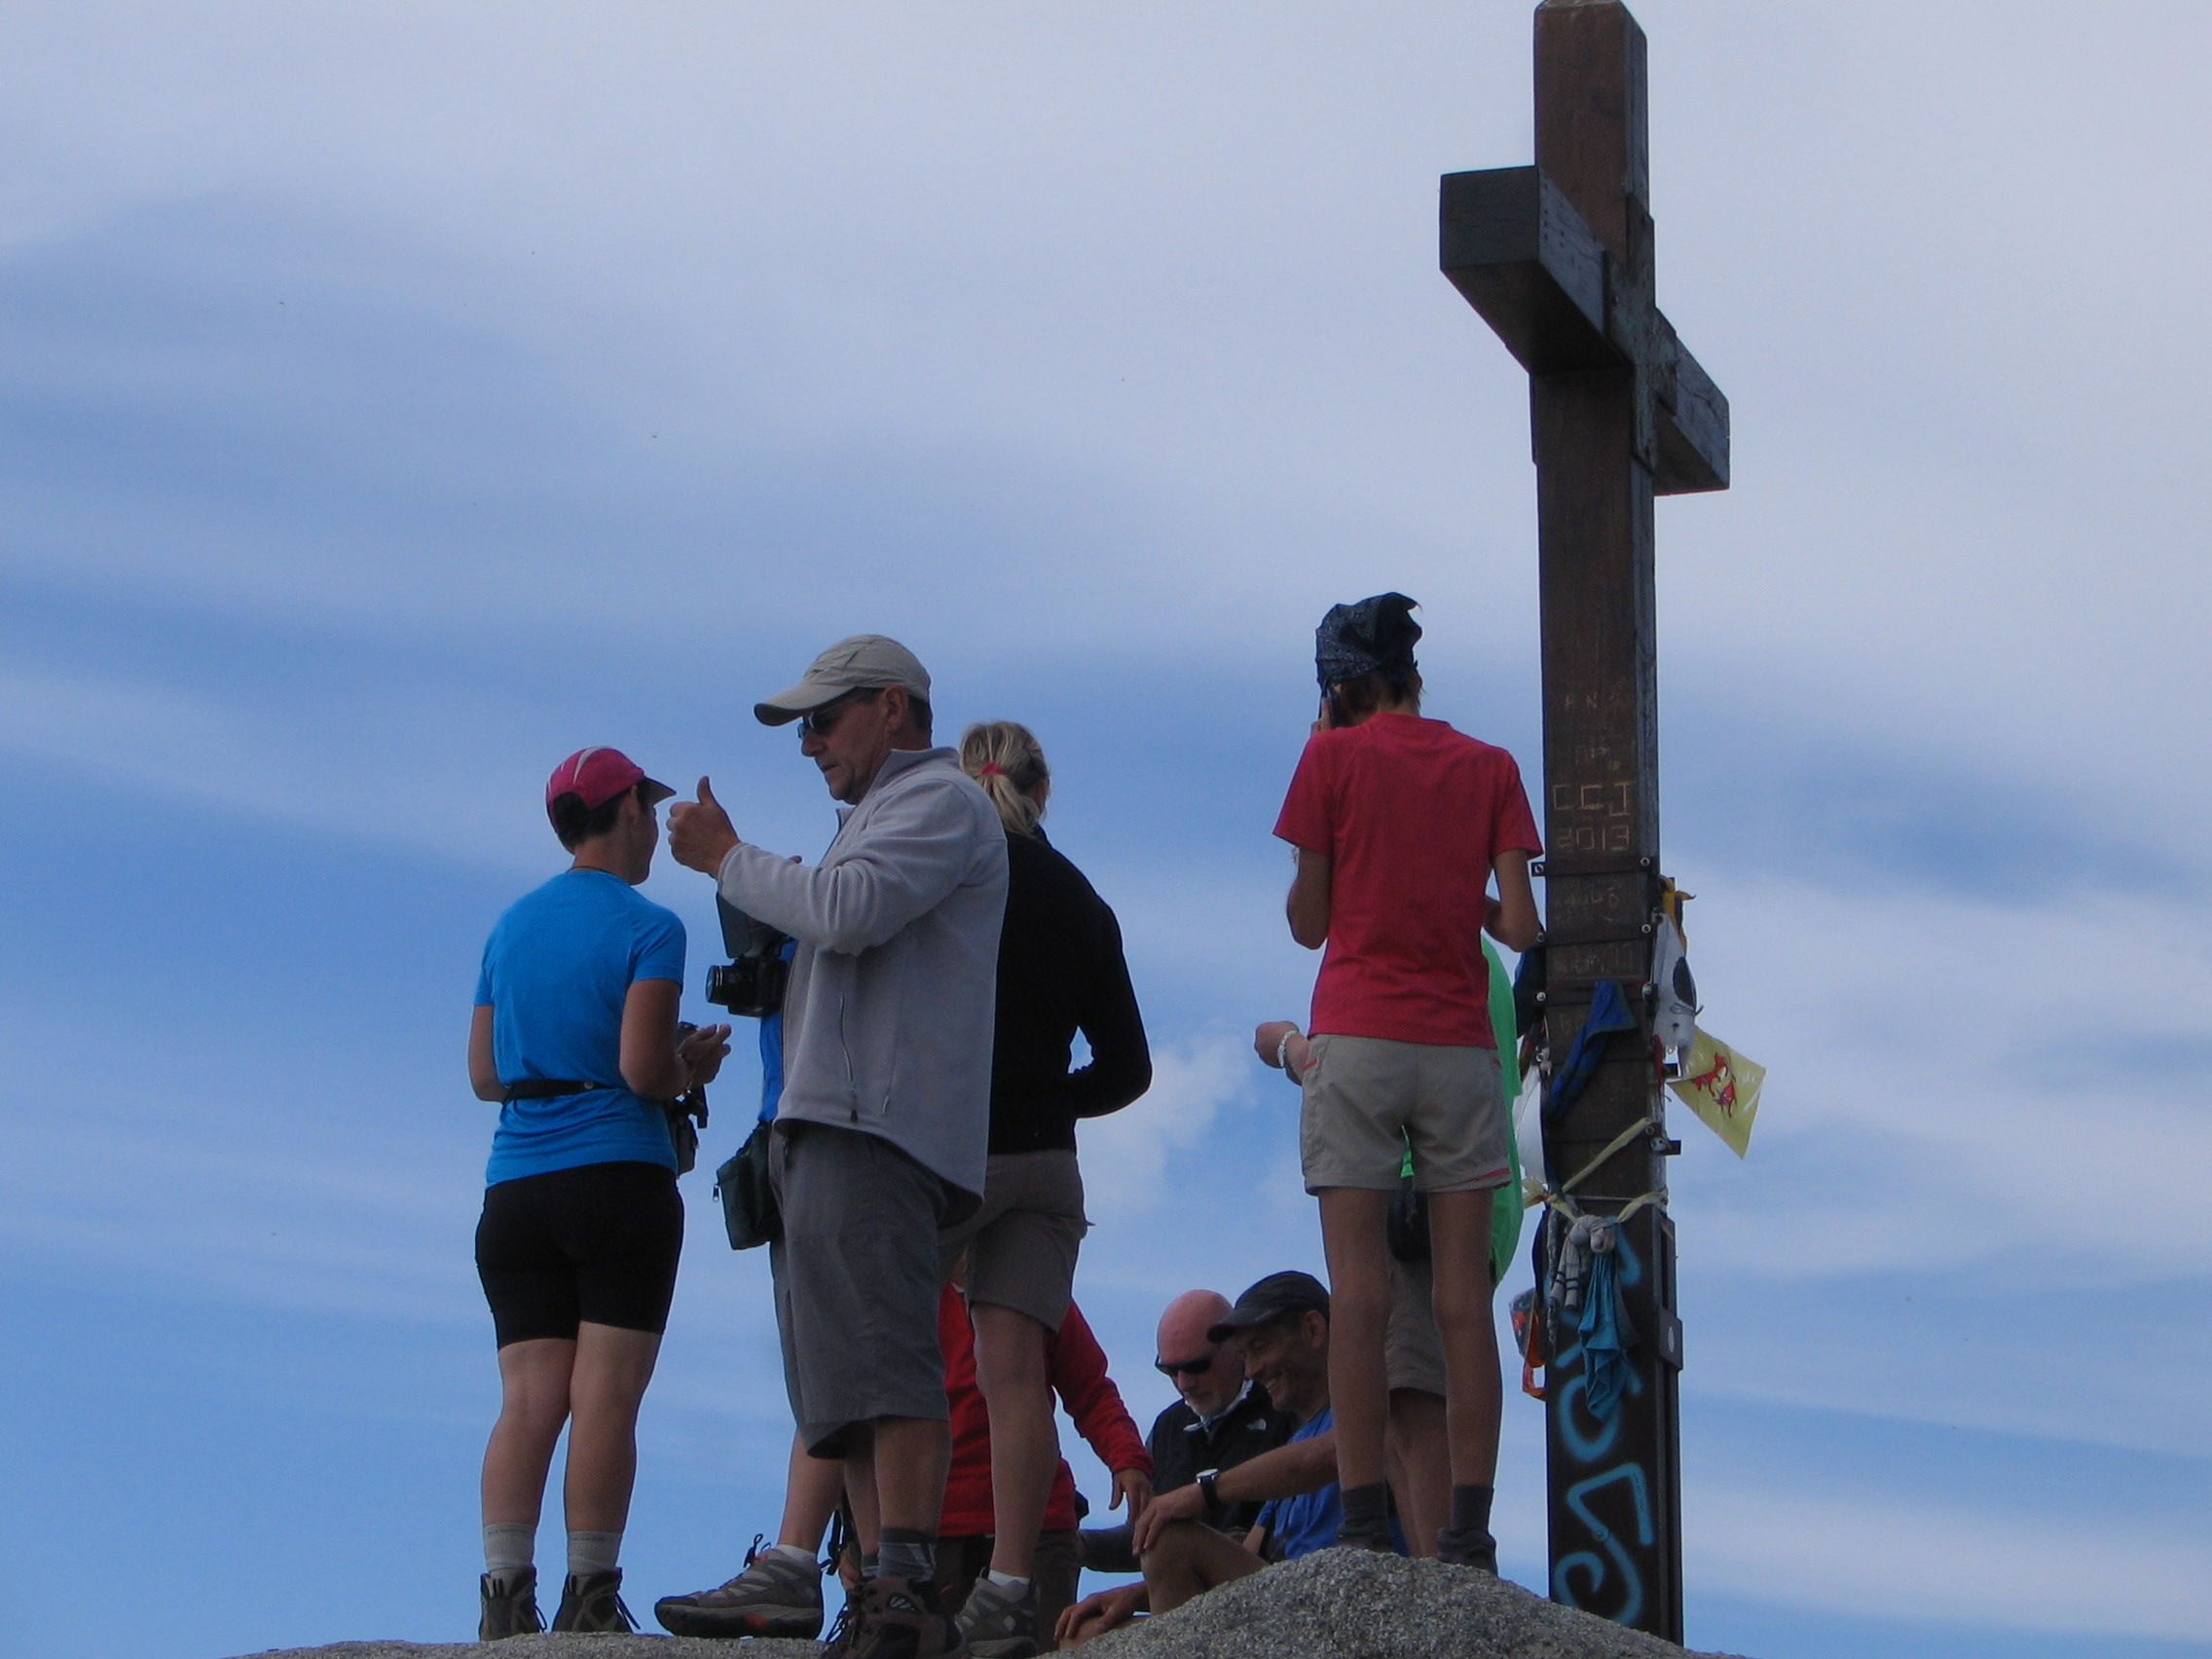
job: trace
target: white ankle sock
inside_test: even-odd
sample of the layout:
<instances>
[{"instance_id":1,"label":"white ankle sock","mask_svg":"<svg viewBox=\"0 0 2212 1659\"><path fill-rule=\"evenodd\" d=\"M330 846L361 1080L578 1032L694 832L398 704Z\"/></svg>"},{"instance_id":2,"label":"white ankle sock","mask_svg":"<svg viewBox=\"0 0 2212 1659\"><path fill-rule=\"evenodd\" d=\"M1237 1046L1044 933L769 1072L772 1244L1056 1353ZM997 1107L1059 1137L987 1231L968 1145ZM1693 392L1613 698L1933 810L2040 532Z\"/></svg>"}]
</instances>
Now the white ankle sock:
<instances>
[{"instance_id":1,"label":"white ankle sock","mask_svg":"<svg viewBox=\"0 0 2212 1659\"><path fill-rule=\"evenodd\" d=\"M1018 1577L994 1570L987 1571L987 1578L999 1587L1013 1591L1018 1594L1027 1591L1032 1580L1027 1577Z\"/></svg>"},{"instance_id":2,"label":"white ankle sock","mask_svg":"<svg viewBox=\"0 0 2212 1659\"><path fill-rule=\"evenodd\" d=\"M574 1577L614 1570L617 1566L623 1531L570 1531L568 1535L568 1572Z\"/></svg>"},{"instance_id":3,"label":"white ankle sock","mask_svg":"<svg viewBox=\"0 0 2212 1659\"><path fill-rule=\"evenodd\" d=\"M768 1547L762 1554L776 1554L794 1563L811 1566L816 1563L814 1551L798 1546L779 1543Z\"/></svg>"},{"instance_id":4,"label":"white ankle sock","mask_svg":"<svg viewBox=\"0 0 2212 1659\"><path fill-rule=\"evenodd\" d=\"M535 1526L527 1524L496 1524L483 1527L483 1544L487 1575L497 1578L507 1577L534 1565Z\"/></svg>"}]
</instances>

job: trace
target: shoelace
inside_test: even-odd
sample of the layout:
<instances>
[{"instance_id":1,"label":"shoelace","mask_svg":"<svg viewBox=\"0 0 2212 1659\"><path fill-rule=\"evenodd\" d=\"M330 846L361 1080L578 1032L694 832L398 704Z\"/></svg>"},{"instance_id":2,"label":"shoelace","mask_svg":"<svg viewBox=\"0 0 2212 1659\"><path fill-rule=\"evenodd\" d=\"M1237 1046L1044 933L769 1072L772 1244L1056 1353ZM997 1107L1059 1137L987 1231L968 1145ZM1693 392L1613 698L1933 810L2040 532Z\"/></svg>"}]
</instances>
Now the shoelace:
<instances>
[{"instance_id":1,"label":"shoelace","mask_svg":"<svg viewBox=\"0 0 2212 1659\"><path fill-rule=\"evenodd\" d=\"M622 1633L636 1634L639 1628L634 1616L616 1590L608 1589L581 1603L578 1611L580 1618L588 1618L597 1623L604 1604L602 1597L611 1602L616 1614L622 1622Z\"/></svg>"}]
</instances>

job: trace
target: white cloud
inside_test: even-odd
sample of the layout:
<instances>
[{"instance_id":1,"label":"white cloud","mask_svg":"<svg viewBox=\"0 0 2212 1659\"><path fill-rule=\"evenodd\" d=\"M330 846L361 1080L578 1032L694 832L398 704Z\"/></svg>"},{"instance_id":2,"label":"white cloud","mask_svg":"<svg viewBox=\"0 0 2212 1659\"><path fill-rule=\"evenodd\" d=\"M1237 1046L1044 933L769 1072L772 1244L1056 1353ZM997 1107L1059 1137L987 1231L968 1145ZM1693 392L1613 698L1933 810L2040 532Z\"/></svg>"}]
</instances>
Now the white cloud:
<instances>
[{"instance_id":1,"label":"white cloud","mask_svg":"<svg viewBox=\"0 0 2212 1659\"><path fill-rule=\"evenodd\" d=\"M2212 1044L2212 960L2202 904L2056 884L2027 901L1977 900L1927 889L1820 888L1805 882L1736 879L1695 906L1692 940L1709 1027L1769 1068L1750 1159L1739 1167L1684 1111L1677 1114L1690 1150L1676 1185L1693 1199L1698 1249L1743 1274L1801 1279L1899 1269L1993 1274L2001 1278L2146 1284L2212 1272L2212 1243L2199 1231L2161 1231L2155 1246L2125 1222L2212 1183L2212 1121L2195 1065L2141 1066L2144 1053L2190 1052Z\"/></svg>"},{"instance_id":2,"label":"white cloud","mask_svg":"<svg viewBox=\"0 0 2212 1659\"><path fill-rule=\"evenodd\" d=\"M1125 1109L1083 1125L1081 1132L1087 1206L1094 1222L1126 1221L1161 1205L1170 1193L1169 1168L1176 1155L1206 1146L1221 1113L1246 1098L1252 1062L1249 1044L1228 1035L1212 1035L1154 1050L1154 1080L1146 1095Z\"/></svg>"},{"instance_id":3,"label":"white cloud","mask_svg":"<svg viewBox=\"0 0 2212 1659\"><path fill-rule=\"evenodd\" d=\"M0 1230L18 1260L76 1270L92 1264L142 1280L165 1280L180 1291L277 1309L333 1310L413 1322L449 1323L466 1317L476 1297L468 1246L477 1194L473 1168L376 1165L321 1135L291 1135L260 1119L267 1149L248 1155L198 1145L188 1125L148 1128L87 1113L65 1123L32 1109L30 1095L11 1090L0 1117L0 1154L12 1168L41 1171L40 1180L0 1214ZM397 1150L386 1142L375 1147L380 1159Z\"/></svg>"},{"instance_id":4,"label":"white cloud","mask_svg":"<svg viewBox=\"0 0 2212 1659\"><path fill-rule=\"evenodd\" d=\"M1771 1286L1715 1269L1694 1253L1684 1264L1685 1390L1718 1423L1741 1402L1924 1425L1939 1431L1969 1430L2062 1445L2115 1448L2173 1459L2212 1460L2212 1426L2202 1411L2200 1379L2212 1365L2212 1331L2205 1328L2202 1295L2080 1290L2069 1294L2023 1287L1978 1294L1975 1281L1949 1275L1894 1279L1874 1289L1860 1281L1837 1282L1824 1295L1776 1295ZM2115 1341L2115 1328L2138 1323L2154 1334L2135 1347Z\"/></svg>"},{"instance_id":5,"label":"white cloud","mask_svg":"<svg viewBox=\"0 0 2212 1659\"><path fill-rule=\"evenodd\" d=\"M531 801L534 784L510 741L508 712L443 686L436 708L410 692L386 692L378 707L318 708L279 695L264 682L264 701L220 697L147 679L13 666L0 669L0 749L164 796L261 820L383 840L413 851L528 866L516 830L527 820L512 804Z\"/></svg>"},{"instance_id":6,"label":"white cloud","mask_svg":"<svg viewBox=\"0 0 2212 1659\"><path fill-rule=\"evenodd\" d=\"M1850 1615L2197 1641L2212 1617L2201 1540L2178 1535L2168 1527L2068 1526L1964 1505L1946 1510L1912 1501L1856 1502L1759 1489L1705 1487L1692 1476L1684 1493L1685 1574L1706 1590Z\"/></svg>"},{"instance_id":7,"label":"white cloud","mask_svg":"<svg viewBox=\"0 0 2212 1659\"><path fill-rule=\"evenodd\" d=\"M1420 594L1483 657L1531 663L1530 506L1519 375L1433 271L1433 175L1527 156L1526 18L1460 7L1283 8L1267 28L1188 9L953 16L865 4L819 15L676 5L616 23L585 7L420 11L334 4L277 20L261 8L13 8L6 25L6 240L28 257L152 209L240 202L309 211L395 252L344 269L418 333L464 319L529 366L470 426L503 456L529 414L557 405L585 450L528 475L542 496L587 477L628 506L688 478L824 475L891 454L924 477L983 480L950 514L994 532L903 582L892 555L867 567L903 613L965 624L984 570L1042 646L1126 637L1251 654L1302 630L1323 599L1386 578ZM2087 303L2113 276L2099 251L2155 218L2185 241L2206 212L2186 172L2205 18L2165 4L2155 63L2058 10L1968 8L1936 22L1897 2L1753 29L1708 0L1647 6L1668 308L1737 398L1740 463L1731 495L1664 508L1661 575L1670 682L1756 692L1810 732L2040 778L2051 760L2123 803L2126 825L2188 847L2212 762L2160 737L2208 703L2191 620L2205 608L2187 391L2212 350L2180 262L2138 263L2126 308ZM747 561L756 601L782 616L857 595L836 563L690 526L572 554L504 545L446 511L437 533L365 550L350 536L197 537L183 559L155 513L122 545L16 548L35 569L441 628L532 614L696 627L695 596ZM303 250L276 250L235 285L303 298L330 279ZM1938 89L1894 40L1930 31L1992 70ZM358 451L416 441L421 411L384 389ZM2162 315L2160 380L2121 376L2135 314ZM2074 236L2055 241L2019 156L2071 189ZM310 424L358 389L307 376L288 420ZM1131 523L1069 556L1101 502L1128 506ZM1940 274L2002 267L1996 286Z\"/></svg>"}]
</instances>

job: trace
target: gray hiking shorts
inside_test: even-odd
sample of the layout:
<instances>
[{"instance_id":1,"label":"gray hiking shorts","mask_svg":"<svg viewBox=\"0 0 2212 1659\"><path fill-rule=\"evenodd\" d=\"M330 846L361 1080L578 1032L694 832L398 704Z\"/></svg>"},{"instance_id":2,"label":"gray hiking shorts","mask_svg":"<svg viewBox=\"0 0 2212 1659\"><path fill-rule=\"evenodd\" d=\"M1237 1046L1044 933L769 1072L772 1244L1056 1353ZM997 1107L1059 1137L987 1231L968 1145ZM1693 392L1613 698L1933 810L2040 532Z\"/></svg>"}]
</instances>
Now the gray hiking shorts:
<instances>
[{"instance_id":1,"label":"gray hiking shorts","mask_svg":"<svg viewBox=\"0 0 2212 1659\"><path fill-rule=\"evenodd\" d=\"M775 1302L788 1393L803 1446L816 1457L843 1456L847 1428L884 1417L945 1420L948 1413L938 1321L940 1289L938 1235L944 1221L974 1201L881 1136L799 1121L778 1125L769 1164L782 1217L784 1237L770 1247Z\"/></svg>"},{"instance_id":2,"label":"gray hiking shorts","mask_svg":"<svg viewBox=\"0 0 2212 1659\"><path fill-rule=\"evenodd\" d=\"M982 1206L966 1221L946 1231L939 1241L942 1268L948 1274L959 1255L967 1255L964 1289L969 1303L1004 1306L1032 1318L1055 1333L1067 1313L1080 1245L1088 1228L1077 1154L1069 1149L989 1156Z\"/></svg>"}]
</instances>

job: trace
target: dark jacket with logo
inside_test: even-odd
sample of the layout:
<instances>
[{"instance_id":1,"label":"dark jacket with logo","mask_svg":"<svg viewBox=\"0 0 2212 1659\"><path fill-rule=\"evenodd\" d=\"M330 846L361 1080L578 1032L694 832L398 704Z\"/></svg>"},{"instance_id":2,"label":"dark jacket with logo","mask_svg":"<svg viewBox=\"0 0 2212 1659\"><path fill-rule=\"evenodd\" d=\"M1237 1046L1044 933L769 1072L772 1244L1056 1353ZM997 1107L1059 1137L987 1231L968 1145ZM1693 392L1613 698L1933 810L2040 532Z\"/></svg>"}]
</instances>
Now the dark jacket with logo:
<instances>
[{"instance_id":1,"label":"dark jacket with logo","mask_svg":"<svg viewBox=\"0 0 2212 1659\"><path fill-rule=\"evenodd\" d=\"M1235 1406L1208 1425L1201 1423L1192 1406L1180 1399L1157 1418L1147 1442L1155 1464L1154 1489L1160 1494L1193 1483L1202 1470L1231 1468L1289 1442L1300 1423L1290 1412L1274 1407L1265 1389L1254 1383ZM1125 1526L1083 1533L1085 1567L1101 1572L1140 1571L1129 1552L1130 1529ZM1256 1521L1261 1504L1254 1501L1231 1506L1213 1523L1238 1536Z\"/></svg>"}]
</instances>

